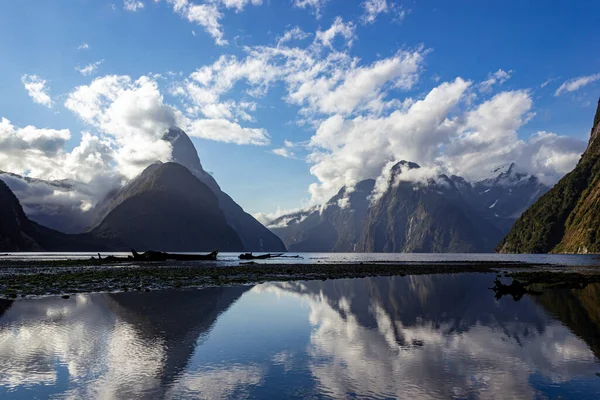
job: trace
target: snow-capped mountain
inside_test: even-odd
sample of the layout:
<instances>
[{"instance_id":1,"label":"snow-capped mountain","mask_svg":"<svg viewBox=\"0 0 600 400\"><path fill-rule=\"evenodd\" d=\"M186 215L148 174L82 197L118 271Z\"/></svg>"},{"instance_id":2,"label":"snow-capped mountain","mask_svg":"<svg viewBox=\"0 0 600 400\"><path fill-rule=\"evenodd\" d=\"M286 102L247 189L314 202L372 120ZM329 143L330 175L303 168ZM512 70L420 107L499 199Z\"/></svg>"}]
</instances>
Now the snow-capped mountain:
<instances>
[{"instance_id":1,"label":"snow-capped mountain","mask_svg":"<svg viewBox=\"0 0 600 400\"><path fill-rule=\"evenodd\" d=\"M443 175L412 181L400 175L420 168L418 164L402 161L393 166L390 172L386 190L381 194L381 187L375 189L375 180L360 181L352 191L344 187L320 209L281 216L269 227L282 238L290 250L301 251L452 252L490 252L521 213L549 189L534 176L519 172L516 164L508 164L494 169L487 178L474 182L470 182L461 177Z\"/></svg>"}]
</instances>

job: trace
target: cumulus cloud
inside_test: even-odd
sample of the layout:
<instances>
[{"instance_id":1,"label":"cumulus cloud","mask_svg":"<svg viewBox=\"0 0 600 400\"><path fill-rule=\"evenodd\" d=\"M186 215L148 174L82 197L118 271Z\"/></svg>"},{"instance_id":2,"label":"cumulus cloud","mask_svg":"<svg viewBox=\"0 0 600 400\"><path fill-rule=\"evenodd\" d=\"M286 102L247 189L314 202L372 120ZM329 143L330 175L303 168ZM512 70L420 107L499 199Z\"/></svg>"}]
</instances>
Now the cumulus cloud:
<instances>
[{"instance_id":1,"label":"cumulus cloud","mask_svg":"<svg viewBox=\"0 0 600 400\"><path fill-rule=\"evenodd\" d=\"M573 92L580 89L585 86L597 81L600 80L600 73L591 75L573 78L562 83L560 87L555 91L555 96L558 96L566 92Z\"/></svg>"},{"instance_id":2,"label":"cumulus cloud","mask_svg":"<svg viewBox=\"0 0 600 400\"><path fill-rule=\"evenodd\" d=\"M23 128L16 127L6 118L0 119L0 165L3 170L18 173L28 173L32 176L42 176L53 174L60 162L56 159L61 156L65 144L71 137L70 131L67 129L58 130L54 129L39 129L33 126L27 126Z\"/></svg>"},{"instance_id":3,"label":"cumulus cloud","mask_svg":"<svg viewBox=\"0 0 600 400\"><path fill-rule=\"evenodd\" d=\"M134 80L128 76L110 75L93 80L91 84L78 87L68 95L65 106L79 116L83 121L114 138L116 151L114 158L121 173L127 177L134 177L144 168L154 161L169 161L172 149L169 144L161 139L167 128L177 126L185 130L189 135L205 139L238 144L265 145L270 141L268 132L264 129L243 127L235 122L222 118L218 110L214 110L213 119L196 119L188 117L181 111L165 102L156 80L146 75ZM252 104L240 104L241 109L253 108Z\"/></svg>"},{"instance_id":4,"label":"cumulus cloud","mask_svg":"<svg viewBox=\"0 0 600 400\"><path fill-rule=\"evenodd\" d=\"M361 116L351 119L346 119L340 115L335 115L322 122L309 144L313 149L308 160L313 164L310 171L319 180L319 184L312 184L309 190L315 202L324 202L345 185L351 187L361 180L378 177L386 164L395 160L407 160L421 163L425 160L434 160L444 140L457 122L448 118L449 114L457 105L471 84L463 79L458 78L453 82L444 83L432 90L424 99L416 101L406 110L396 110L386 117L375 117Z\"/></svg>"},{"instance_id":5,"label":"cumulus cloud","mask_svg":"<svg viewBox=\"0 0 600 400\"><path fill-rule=\"evenodd\" d=\"M39 104L48 108L52 108L53 102L49 93L49 89L46 85L47 81L43 79L36 75L26 75L21 76L21 80L30 97L32 98L35 103Z\"/></svg>"},{"instance_id":6,"label":"cumulus cloud","mask_svg":"<svg viewBox=\"0 0 600 400\"><path fill-rule=\"evenodd\" d=\"M77 49L80 50L85 50L89 49L89 44L85 42L83 43L79 46L78 47Z\"/></svg>"},{"instance_id":7,"label":"cumulus cloud","mask_svg":"<svg viewBox=\"0 0 600 400\"><path fill-rule=\"evenodd\" d=\"M74 68L78 71L78 72L84 76L88 76L96 72L98 68L104 61L105 60L99 60L99 61L91 63L83 67L78 66Z\"/></svg>"},{"instance_id":8,"label":"cumulus cloud","mask_svg":"<svg viewBox=\"0 0 600 400\"><path fill-rule=\"evenodd\" d=\"M314 203L323 203L345 185L351 187L361 180L380 177L379 185L389 185L385 173L398 159L416 162L424 168L419 173L427 171L432 175L443 172L459 175L469 179L477 179L497 165L509 162L515 162L529 172L538 175L545 183L553 184L566 172L573 168L586 144L580 140L545 132L536 133L526 140L519 138L518 131L533 116L531 94L525 90L501 93L469 110L466 100L470 83L458 77L454 82L444 83L434 89L421 100L415 101L403 111L397 110L386 116L380 117L361 116L349 119L337 114L322 122L310 142L312 149L309 160L312 164L311 173L320 181L309 188Z\"/></svg>"},{"instance_id":9,"label":"cumulus cloud","mask_svg":"<svg viewBox=\"0 0 600 400\"><path fill-rule=\"evenodd\" d=\"M83 230L89 223L81 214L87 211L109 191L120 183L121 176L113 170L113 151L110 141L84 131L79 145L69 152L65 151L65 144L71 137L70 131L66 129L59 130L38 128L33 126L17 127L3 117L0 123L0 169L17 175L1 173L0 178L8 184L20 200L27 214L40 223L58 227L70 232ZM38 220L42 216L47 219Z\"/></svg>"},{"instance_id":10,"label":"cumulus cloud","mask_svg":"<svg viewBox=\"0 0 600 400\"><path fill-rule=\"evenodd\" d=\"M133 177L149 164L157 160L166 161L170 160L171 146L161 138L167 129L177 125L177 111L164 103L156 81L144 76L135 81L127 76L117 76L113 75L95 79L90 85L78 87L68 95L65 105L85 122L115 139L117 147L115 158L121 173L128 177Z\"/></svg>"}]
</instances>

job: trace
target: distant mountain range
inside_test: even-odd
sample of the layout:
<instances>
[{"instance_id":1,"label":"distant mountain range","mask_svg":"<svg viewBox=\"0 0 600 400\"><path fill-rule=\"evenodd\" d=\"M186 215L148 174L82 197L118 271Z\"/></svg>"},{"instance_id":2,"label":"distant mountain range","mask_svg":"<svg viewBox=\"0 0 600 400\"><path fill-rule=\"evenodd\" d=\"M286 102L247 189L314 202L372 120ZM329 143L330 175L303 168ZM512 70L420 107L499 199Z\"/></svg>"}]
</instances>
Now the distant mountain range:
<instances>
[{"instance_id":1,"label":"distant mountain range","mask_svg":"<svg viewBox=\"0 0 600 400\"><path fill-rule=\"evenodd\" d=\"M517 220L510 232L498 246L498 251L505 253L600 253L600 101L599 101L588 146L574 170L566 175L547 193L543 196Z\"/></svg>"},{"instance_id":2,"label":"distant mountain range","mask_svg":"<svg viewBox=\"0 0 600 400\"><path fill-rule=\"evenodd\" d=\"M322 207L280 217L270 225L271 230L282 238L290 251L312 252L491 252L522 212L549 189L534 176L519 172L515 164L504 165L494 170L491 177L471 183L460 177L442 175L422 181L404 180L402 174L421 168L416 163L401 161L392 167L386 190L376 198L374 194L375 181L370 179L359 182L354 188L344 188Z\"/></svg>"},{"instance_id":3,"label":"distant mountain range","mask_svg":"<svg viewBox=\"0 0 600 400\"><path fill-rule=\"evenodd\" d=\"M173 146L172 162L151 164L137 177L123 186L112 191L92 209L85 211L72 205L53 204L50 208L44 205L29 204L29 208L37 221L47 222L51 226L70 227L69 231L84 232L77 234L66 234L53 229L47 228L27 217L17 198L8 186L2 181L0 204L0 217L3 222L0 232L0 251L55 251L59 250L86 251L128 250L133 247L140 250L175 251L210 251L217 249L224 251L286 251L285 246L279 238L248 214L227 195L220 188L212 176L204 171L192 142L182 130L175 128L169 130L163 138ZM8 181L17 189L22 185L38 185L44 189L51 188L67 193L78 183L35 180L12 174L2 173L0 179Z\"/></svg>"}]
</instances>

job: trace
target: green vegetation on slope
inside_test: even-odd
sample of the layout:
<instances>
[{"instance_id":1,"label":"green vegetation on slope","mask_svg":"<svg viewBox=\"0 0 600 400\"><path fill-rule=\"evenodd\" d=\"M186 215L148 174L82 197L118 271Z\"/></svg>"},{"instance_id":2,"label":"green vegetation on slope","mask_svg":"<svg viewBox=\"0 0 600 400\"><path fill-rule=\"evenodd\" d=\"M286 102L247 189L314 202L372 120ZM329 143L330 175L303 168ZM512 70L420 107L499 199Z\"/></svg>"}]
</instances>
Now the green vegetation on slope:
<instances>
[{"instance_id":1,"label":"green vegetation on slope","mask_svg":"<svg viewBox=\"0 0 600 400\"><path fill-rule=\"evenodd\" d=\"M600 132L600 103L595 117L589 146L581 158L576 168L557 183L555 187L543 196L519 218L510 232L497 247L498 251L504 253L546 253L550 252L567 253L575 253L600 252L600 142L596 140Z\"/></svg>"}]
</instances>

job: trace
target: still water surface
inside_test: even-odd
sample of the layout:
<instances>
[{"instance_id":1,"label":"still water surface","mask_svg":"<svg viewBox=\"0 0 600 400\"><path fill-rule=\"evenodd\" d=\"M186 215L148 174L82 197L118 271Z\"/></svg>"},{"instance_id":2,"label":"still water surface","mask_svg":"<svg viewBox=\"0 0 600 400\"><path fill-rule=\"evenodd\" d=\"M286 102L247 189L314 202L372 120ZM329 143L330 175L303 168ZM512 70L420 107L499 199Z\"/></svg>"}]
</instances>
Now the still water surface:
<instances>
[{"instance_id":1,"label":"still water surface","mask_svg":"<svg viewBox=\"0 0 600 400\"><path fill-rule=\"evenodd\" d=\"M284 253L284 257L259 261L263 263L272 263L276 264L287 263L344 263L377 262L416 263L439 262L520 262L530 264L547 264L559 266L600 266L600 255L596 254L582 255L554 254L506 254L484 253L479 254L473 253ZM0 254L0 260L43 260L86 259L97 256L97 253L51 253L35 252L33 253L14 253ZM240 253L226 252L219 253L217 262L205 262L205 264L212 264L226 266L239 264L240 261L238 257ZM126 257L132 253L102 253L102 256L112 255L122 257ZM253 254L265 254L257 252Z\"/></svg>"},{"instance_id":2,"label":"still water surface","mask_svg":"<svg viewBox=\"0 0 600 400\"><path fill-rule=\"evenodd\" d=\"M515 302L512 298L495 299L491 289L494 274L455 274L278 283L184 291L78 295L65 300L53 297L0 302L0 398L14 399L45 398L363 398L600 398L600 285L591 285L582 290L556 290Z\"/></svg>"}]
</instances>

